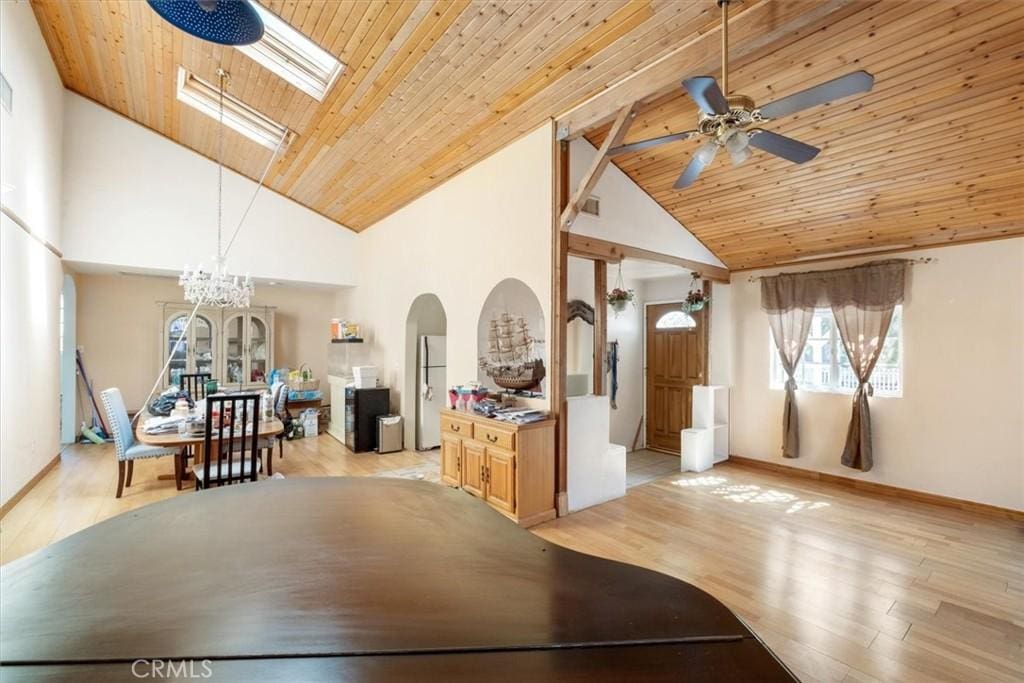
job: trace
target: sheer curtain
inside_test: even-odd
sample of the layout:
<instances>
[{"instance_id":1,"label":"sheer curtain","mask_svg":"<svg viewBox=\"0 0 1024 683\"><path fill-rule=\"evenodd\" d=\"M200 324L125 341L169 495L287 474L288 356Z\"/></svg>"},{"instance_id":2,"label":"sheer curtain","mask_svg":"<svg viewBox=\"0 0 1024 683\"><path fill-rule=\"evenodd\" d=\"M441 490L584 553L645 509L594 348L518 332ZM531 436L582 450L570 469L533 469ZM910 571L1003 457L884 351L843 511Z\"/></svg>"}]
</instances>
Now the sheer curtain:
<instances>
[{"instance_id":1,"label":"sheer curtain","mask_svg":"<svg viewBox=\"0 0 1024 683\"><path fill-rule=\"evenodd\" d=\"M783 432L782 455L787 458L799 458L799 424L795 393L797 386L794 376L795 369L803 352L809 333L814 310L797 308L786 311L769 312L769 323L782 366L787 376L783 415Z\"/></svg>"},{"instance_id":2,"label":"sheer curtain","mask_svg":"<svg viewBox=\"0 0 1024 683\"><path fill-rule=\"evenodd\" d=\"M784 457L798 457L799 439L793 373L805 345L814 308L831 307L843 344L859 384L854 396L852 415L841 460L844 466L869 471L873 464L870 414L868 398L873 392L869 379L881 353L896 305L903 301L909 260L888 260L838 270L791 273L761 278L762 307L768 314L773 336L784 368L788 375L783 420L784 427L783 452Z\"/></svg>"}]
</instances>

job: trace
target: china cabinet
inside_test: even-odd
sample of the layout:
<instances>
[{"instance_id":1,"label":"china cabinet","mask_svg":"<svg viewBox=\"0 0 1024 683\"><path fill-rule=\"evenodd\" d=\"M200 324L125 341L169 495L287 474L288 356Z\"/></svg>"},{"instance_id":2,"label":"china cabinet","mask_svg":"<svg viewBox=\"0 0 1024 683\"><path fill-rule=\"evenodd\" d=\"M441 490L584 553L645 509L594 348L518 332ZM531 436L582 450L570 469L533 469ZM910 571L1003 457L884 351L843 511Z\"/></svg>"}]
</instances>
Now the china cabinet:
<instances>
[{"instance_id":1,"label":"china cabinet","mask_svg":"<svg viewBox=\"0 0 1024 683\"><path fill-rule=\"evenodd\" d=\"M171 356L168 368L164 375L164 386L177 385L181 373L208 372L224 386L235 388L254 388L264 386L273 364L273 335L274 307L254 306L247 309L224 309L201 307L181 344ZM192 306L164 302L161 306L161 362L167 361L192 312Z\"/></svg>"}]
</instances>

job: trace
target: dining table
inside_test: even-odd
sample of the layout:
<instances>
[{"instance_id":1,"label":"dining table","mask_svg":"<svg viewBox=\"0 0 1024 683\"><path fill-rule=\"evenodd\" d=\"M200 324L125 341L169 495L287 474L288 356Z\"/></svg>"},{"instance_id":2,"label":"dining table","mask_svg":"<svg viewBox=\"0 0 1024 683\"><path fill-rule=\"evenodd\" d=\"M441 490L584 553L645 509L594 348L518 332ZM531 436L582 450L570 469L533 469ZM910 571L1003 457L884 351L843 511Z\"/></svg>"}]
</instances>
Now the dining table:
<instances>
[{"instance_id":1,"label":"dining table","mask_svg":"<svg viewBox=\"0 0 1024 683\"><path fill-rule=\"evenodd\" d=\"M146 412L137 420L135 435L137 441L149 445L179 449L190 447L194 456L194 463L201 464L205 458L205 436L202 432L198 433L189 433L169 432L153 434L145 432L145 424L147 419L154 416ZM274 417L270 419L258 421L257 436L261 438L269 438L284 432L284 424L279 418ZM268 475L273 475L272 460L272 454L267 457L266 467ZM175 474L159 474L159 480L175 479ZM215 431L211 436L211 441L219 441L219 436ZM182 477L183 481L190 479L191 475L186 471ZM233 440L237 441L242 438L242 434L238 433Z\"/></svg>"}]
</instances>

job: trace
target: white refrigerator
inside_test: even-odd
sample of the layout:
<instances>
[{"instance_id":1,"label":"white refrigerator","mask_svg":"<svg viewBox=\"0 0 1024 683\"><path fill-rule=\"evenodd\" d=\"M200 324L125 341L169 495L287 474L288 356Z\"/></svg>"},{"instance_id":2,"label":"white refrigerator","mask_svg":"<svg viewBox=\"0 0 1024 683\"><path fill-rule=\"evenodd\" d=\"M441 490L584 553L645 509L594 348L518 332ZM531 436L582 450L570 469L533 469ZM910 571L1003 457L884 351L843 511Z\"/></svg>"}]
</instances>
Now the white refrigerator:
<instances>
[{"instance_id":1,"label":"white refrigerator","mask_svg":"<svg viewBox=\"0 0 1024 683\"><path fill-rule=\"evenodd\" d=\"M416 423L416 450L425 450L440 447L440 411L446 404L447 391L446 382L446 337L439 335L424 335L419 337L418 352L419 381Z\"/></svg>"}]
</instances>

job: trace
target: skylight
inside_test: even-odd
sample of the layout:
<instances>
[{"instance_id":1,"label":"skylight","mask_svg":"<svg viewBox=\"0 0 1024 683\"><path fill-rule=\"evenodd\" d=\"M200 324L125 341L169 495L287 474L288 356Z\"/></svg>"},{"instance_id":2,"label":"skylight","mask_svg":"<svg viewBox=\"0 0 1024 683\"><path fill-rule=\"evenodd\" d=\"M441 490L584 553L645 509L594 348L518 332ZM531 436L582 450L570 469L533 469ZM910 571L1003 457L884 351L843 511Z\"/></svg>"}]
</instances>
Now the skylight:
<instances>
[{"instance_id":1,"label":"skylight","mask_svg":"<svg viewBox=\"0 0 1024 683\"><path fill-rule=\"evenodd\" d=\"M229 127L256 142L271 149L276 149L281 142L283 136L287 136L284 142L286 146L294 134L284 126L271 119L226 92L224 98L224 123ZM219 121L219 92L218 87L199 78L179 65L176 99Z\"/></svg>"},{"instance_id":2,"label":"skylight","mask_svg":"<svg viewBox=\"0 0 1024 683\"><path fill-rule=\"evenodd\" d=\"M255 43L237 47L241 52L317 100L322 101L336 79L344 69L345 65L286 22L254 1L253 5L264 24L264 37Z\"/></svg>"}]
</instances>

